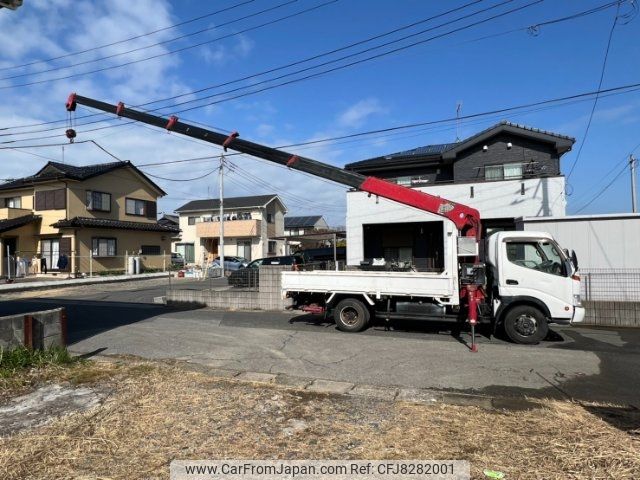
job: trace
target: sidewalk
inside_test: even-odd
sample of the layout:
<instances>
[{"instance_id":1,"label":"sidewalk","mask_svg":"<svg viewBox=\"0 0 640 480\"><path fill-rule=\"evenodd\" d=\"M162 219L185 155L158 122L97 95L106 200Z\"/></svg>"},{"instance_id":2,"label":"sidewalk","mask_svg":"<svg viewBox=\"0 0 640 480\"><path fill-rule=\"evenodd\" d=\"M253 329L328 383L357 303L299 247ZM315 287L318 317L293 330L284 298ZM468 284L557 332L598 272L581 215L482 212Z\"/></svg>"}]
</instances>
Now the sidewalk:
<instances>
[{"instance_id":1,"label":"sidewalk","mask_svg":"<svg viewBox=\"0 0 640 480\"><path fill-rule=\"evenodd\" d=\"M0 284L0 293L18 292L22 291L39 289L58 288L72 286L86 285L129 281L134 280L140 280L160 278L168 277L172 274L169 272L160 272L156 273L152 273L133 275L98 276L90 278L80 278L58 279L48 280L36 279L33 281L25 281L17 283L4 284Z\"/></svg>"}]
</instances>

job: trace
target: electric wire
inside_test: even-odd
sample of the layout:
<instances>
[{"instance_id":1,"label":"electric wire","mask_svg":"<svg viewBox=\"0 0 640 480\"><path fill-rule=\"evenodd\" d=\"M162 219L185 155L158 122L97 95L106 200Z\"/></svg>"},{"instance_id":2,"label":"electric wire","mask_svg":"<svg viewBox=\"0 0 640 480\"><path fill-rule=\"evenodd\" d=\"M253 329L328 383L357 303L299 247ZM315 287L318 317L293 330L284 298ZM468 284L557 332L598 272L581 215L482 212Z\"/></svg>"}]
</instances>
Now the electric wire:
<instances>
[{"instance_id":1,"label":"electric wire","mask_svg":"<svg viewBox=\"0 0 640 480\"><path fill-rule=\"evenodd\" d=\"M276 9L289 5L299 0L290 0L279 5L222 23L172 38L151 44L112 54L63 66L55 67L34 72L23 73L5 77L0 77L0 80L8 80L28 76L45 74L51 72L69 69L74 67L98 62L134 53L170 43L203 33L209 31L215 30L238 22L244 20L255 17ZM207 43L212 43L218 40L238 35L240 33L234 33L227 36L221 37L204 42L197 46L201 46ZM138 59L133 63L140 63L156 57L148 57L142 59ZM74 76L80 76L95 72L91 71L89 72L80 72ZM121 67L119 65L107 67L108 69ZM162 53L165 55L175 53L175 51Z\"/></svg>"},{"instance_id":2,"label":"electric wire","mask_svg":"<svg viewBox=\"0 0 640 480\"><path fill-rule=\"evenodd\" d=\"M326 52L259 73L233 80L220 84L206 87L183 94L156 100L131 107L136 108L164 101L173 100L185 96L228 85L278 70L283 69L334 53L387 35L401 29L409 26L405 26L343 47ZM603 9L608 8L619 2L611 2L595 8L571 15L534 24L538 26L553 24L577 18L600 11ZM34 127L64 122L66 120L58 120L54 121L44 122L0 128L0 130L5 130ZM54 128L27 132L21 132L13 134L0 134L0 136L34 133L54 130ZM531 25L507 31L496 35L519 31L531 28ZM80 116L79 119L104 115L104 113L96 113L90 115ZM467 43L492 37L492 35L481 37L463 43ZM452 12L458 9L453 9L430 18L432 19ZM478 2L473 2L458 8L463 8L474 4ZM154 110L155 111L171 107L160 107ZM101 121L83 123L82 125L93 123L98 123ZM416 23L423 23L430 19L425 19ZM255 85L251 85L245 88L253 87Z\"/></svg>"},{"instance_id":3,"label":"electric wire","mask_svg":"<svg viewBox=\"0 0 640 480\"><path fill-rule=\"evenodd\" d=\"M324 7L339 1L340 0L330 0L325 2L303 10L248 28L213 39L161 53L146 57L142 59L134 60L89 71L52 78L11 85L0 86L0 90L18 88L69 79L97 73L127 66L170 55L209 44L222 39L232 37L286 20ZM265 10L261 13L288 5L298 0L288 0L288 1Z\"/></svg>"},{"instance_id":4,"label":"electric wire","mask_svg":"<svg viewBox=\"0 0 640 480\"><path fill-rule=\"evenodd\" d=\"M567 176L567 181L570 179L580 159L582 151L588 136L593 118L599 98L599 94L596 94L589 116L585 131L575 158ZM598 91L602 88L607 62L612 41L615 28L617 24L620 5L620 3L618 3L612 24L609 33L601 69L598 86Z\"/></svg>"},{"instance_id":5,"label":"electric wire","mask_svg":"<svg viewBox=\"0 0 640 480\"><path fill-rule=\"evenodd\" d=\"M0 71L12 70L43 63L47 63L58 60L110 47L152 35L164 31L175 28L207 18L218 14L227 11L255 2L257 0L248 0L228 7L196 17L148 32L124 39L82 50L72 52L62 55L45 59L35 60L27 63L0 68Z\"/></svg>"}]
</instances>

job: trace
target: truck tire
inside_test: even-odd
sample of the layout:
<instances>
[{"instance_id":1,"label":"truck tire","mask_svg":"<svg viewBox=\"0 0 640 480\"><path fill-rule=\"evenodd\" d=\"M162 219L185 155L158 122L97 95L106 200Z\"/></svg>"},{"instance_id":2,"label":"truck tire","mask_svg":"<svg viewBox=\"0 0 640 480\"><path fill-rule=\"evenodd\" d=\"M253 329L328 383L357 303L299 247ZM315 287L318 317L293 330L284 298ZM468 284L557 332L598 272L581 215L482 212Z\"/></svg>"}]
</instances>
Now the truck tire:
<instances>
[{"instance_id":1,"label":"truck tire","mask_svg":"<svg viewBox=\"0 0 640 480\"><path fill-rule=\"evenodd\" d=\"M527 305L522 305L514 307L507 312L504 319L504 328L509 339L516 343L523 344L537 344L547 336L548 330L548 324L544 315L538 308Z\"/></svg>"},{"instance_id":2,"label":"truck tire","mask_svg":"<svg viewBox=\"0 0 640 480\"><path fill-rule=\"evenodd\" d=\"M348 298L340 301L334 309L334 320L339 330L347 332L358 332L364 330L368 325L370 317L370 312L361 301L352 298Z\"/></svg>"}]
</instances>

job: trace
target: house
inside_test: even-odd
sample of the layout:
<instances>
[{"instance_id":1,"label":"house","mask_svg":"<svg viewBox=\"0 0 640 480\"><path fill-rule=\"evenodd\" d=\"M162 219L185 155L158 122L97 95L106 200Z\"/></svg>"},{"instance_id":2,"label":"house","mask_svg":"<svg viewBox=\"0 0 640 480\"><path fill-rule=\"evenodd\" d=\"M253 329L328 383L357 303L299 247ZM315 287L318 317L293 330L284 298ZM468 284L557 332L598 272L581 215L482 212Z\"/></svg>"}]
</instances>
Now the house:
<instances>
[{"instance_id":1,"label":"house","mask_svg":"<svg viewBox=\"0 0 640 480\"><path fill-rule=\"evenodd\" d=\"M32 271L44 270L46 264L47 271L96 272L108 270L124 270L126 254L141 254L144 268L163 268L163 252L170 253L170 237L177 232L177 228L159 224L156 219L156 199L167 194L129 161L80 166L49 162L34 175L0 184L0 246L4 260L0 266L2 276L7 274L6 255L8 247L12 256L21 257L32 263ZM61 257L66 257L66 261L59 262Z\"/></svg>"},{"instance_id":2,"label":"house","mask_svg":"<svg viewBox=\"0 0 640 480\"><path fill-rule=\"evenodd\" d=\"M223 204L224 208L224 252L226 256L241 256L248 260L284 254L284 242L274 238L283 236L286 207L277 194L224 198ZM175 251L183 255L187 263L202 263L219 255L220 219L220 199L204 199L191 201L175 210L179 217L179 225L181 232L181 241L175 245Z\"/></svg>"},{"instance_id":3,"label":"house","mask_svg":"<svg viewBox=\"0 0 640 480\"><path fill-rule=\"evenodd\" d=\"M306 248L313 248L326 246L327 241L319 237L300 238L303 236L328 230L329 226L321 215L316 215L312 216L285 216L284 233L285 237L293 237L290 239L287 238L287 253Z\"/></svg>"},{"instance_id":4,"label":"house","mask_svg":"<svg viewBox=\"0 0 640 480\"><path fill-rule=\"evenodd\" d=\"M565 179L561 172L560 161L563 154L571 150L575 138L504 121L459 142L430 145L348 164L344 168L369 176L374 176L474 207L480 211L485 235L495 230L516 228L516 219L520 217L564 216L566 212ZM394 202L369 196L365 193L352 191L347 194L347 222L348 264L357 264L365 258L381 257L406 260L418 257L431 258L427 263L435 266L443 252L431 250L423 245L438 245L444 232L433 222L441 218L416 209L408 209Z\"/></svg>"},{"instance_id":5,"label":"house","mask_svg":"<svg viewBox=\"0 0 640 480\"><path fill-rule=\"evenodd\" d=\"M181 243L181 237L179 227L179 216L170 214L163 214L163 216L157 220L160 225L168 226L172 227L176 229L176 233L172 236L171 241L171 252L176 252L176 247L178 243Z\"/></svg>"},{"instance_id":6,"label":"house","mask_svg":"<svg viewBox=\"0 0 640 480\"><path fill-rule=\"evenodd\" d=\"M284 222L284 235L287 236L304 235L308 233L311 233L328 229L329 227L327 223L321 215L316 215L312 216L285 216Z\"/></svg>"}]
</instances>

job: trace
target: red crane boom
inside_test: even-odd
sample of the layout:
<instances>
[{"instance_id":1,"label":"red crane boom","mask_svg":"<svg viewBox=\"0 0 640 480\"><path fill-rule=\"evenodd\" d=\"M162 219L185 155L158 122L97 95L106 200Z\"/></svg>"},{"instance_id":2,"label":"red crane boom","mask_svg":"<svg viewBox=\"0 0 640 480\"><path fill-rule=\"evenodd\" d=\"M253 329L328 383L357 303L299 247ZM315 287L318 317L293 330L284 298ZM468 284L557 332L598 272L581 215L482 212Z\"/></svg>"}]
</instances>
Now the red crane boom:
<instances>
[{"instance_id":1,"label":"red crane boom","mask_svg":"<svg viewBox=\"0 0 640 480\"><path fill-rule=\"evenodd\" d=\"M227 147L234 150L314 175L403 204L447 218L454 223L462 236L473 237L480 240L481 228L479 212L474 208L374 177L369 177L305 157L238 138L239 134L235 132L228 136L223 134L181 122L174 116L166 118L127 108L121 103L114 105L72 93L66 103L66 111L73 112L79 104L147 124L159 127L197 139L223 146L226 152ZM70 129L66 134L71 138L75 137L75 131Z\"/></svg>"}]
</instances>

